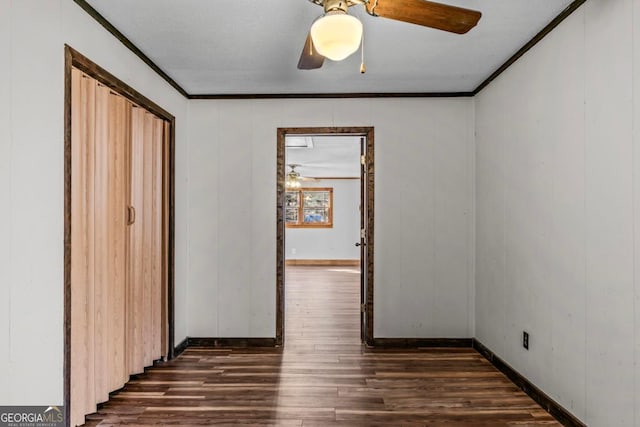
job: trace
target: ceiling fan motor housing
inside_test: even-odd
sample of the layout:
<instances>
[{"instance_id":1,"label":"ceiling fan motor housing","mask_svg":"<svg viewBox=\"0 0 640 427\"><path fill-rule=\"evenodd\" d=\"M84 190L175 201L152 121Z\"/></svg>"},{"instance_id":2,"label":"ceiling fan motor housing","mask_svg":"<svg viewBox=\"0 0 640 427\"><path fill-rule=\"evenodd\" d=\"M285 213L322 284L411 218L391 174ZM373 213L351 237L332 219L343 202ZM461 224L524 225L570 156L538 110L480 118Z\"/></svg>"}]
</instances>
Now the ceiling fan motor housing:
<instances>
[{"instance_id":1,"label":"ceiling fan motor housing","mask_svg":"<svg viewBox=\"0 0 640 427\"><path fill-rule=\"evenodd\" d=\"M315 4L324 7L325 13L331 11L337 10L341 10L347 12L348 7L355 6L353 5L363 4L368 2L368 0L308 0ZM340 5L336 5L336 3L340 3Z\"/></svg>"},{"instance_id":2,"label":"ceiling fan motor housing","mask_svg":"<svg viewBox=\"0 0 640 427\"><path fill-rule=\"evenodd\" d=\"M348 8L348 4L346 0L325 0L324 3L324 9L325 13L340 11L347 13Z\"/></svg>"}]
</instances>

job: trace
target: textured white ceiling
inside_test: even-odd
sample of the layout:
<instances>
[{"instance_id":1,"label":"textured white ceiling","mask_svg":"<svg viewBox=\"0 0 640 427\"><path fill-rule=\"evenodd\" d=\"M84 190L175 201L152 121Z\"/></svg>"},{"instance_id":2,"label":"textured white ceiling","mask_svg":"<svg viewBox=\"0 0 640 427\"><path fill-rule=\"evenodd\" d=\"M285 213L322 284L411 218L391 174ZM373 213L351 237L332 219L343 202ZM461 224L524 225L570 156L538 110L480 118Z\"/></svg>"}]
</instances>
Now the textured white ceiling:
<instances>
[{"instance_id":1,"label":"textured white ceiling","mask_svg":"<svg viewBox=\"0 0 640 427\"><path fill-rule=\"evenodd\" d=\"M483 15L477 27L462 36L406 23L371 17L359 6L350 8L350 13L360 18L364 25L367 74L359 74L360 54L355 54L341 62L326 61L320 70L300 71L296 67L310 24L322 13L322 9L307 0L236 0L230 1L196 0L87 0L98 11L190 94L249 94L411 92L468 92L475 88L572 2L568 0L445 0L441 2L482 11Z\"/></svg>"},{"instance_id":2,"label":"textured white ceiling","mask_svg":"<svg viewBox=\"0 0 640 427\"><path fill-rule=\"evenodd\" d=\"M360 177L360 137L354 136L314 136L309 138L313 141L312 148L286 148L286 164L296 164L301 165L295 169L303 176L310 177ZM297 137L286 137L286 141L298 138Z\"/></svg>"}]
</instances>

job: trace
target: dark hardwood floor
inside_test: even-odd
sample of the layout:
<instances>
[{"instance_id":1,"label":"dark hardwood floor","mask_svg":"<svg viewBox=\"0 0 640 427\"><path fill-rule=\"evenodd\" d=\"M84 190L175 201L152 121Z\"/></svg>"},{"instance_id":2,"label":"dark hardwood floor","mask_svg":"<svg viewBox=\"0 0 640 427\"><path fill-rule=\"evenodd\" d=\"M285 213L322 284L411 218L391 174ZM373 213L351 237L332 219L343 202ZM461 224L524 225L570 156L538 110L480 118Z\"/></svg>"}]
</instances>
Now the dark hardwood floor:
<instances>
[{"instance_id":1,"label":"dark hardwood floor","mask_svg":"<svg viewBox=\"0 0 640 427\"><path fill-rule=\"evenodd\" d=\"M286 282L286 318L285 345L283 349L223 349L189 348L177 359L150 369L130 382L97 412L87 417L87 426L193 425L263 426L267 425L317 427L346 426L493 426L560 426L556 421L473 349L434 348L409 350L367 349L360 344L359 317L359 272L352 267L288 267Z\"/></svg>"}]
</instances>

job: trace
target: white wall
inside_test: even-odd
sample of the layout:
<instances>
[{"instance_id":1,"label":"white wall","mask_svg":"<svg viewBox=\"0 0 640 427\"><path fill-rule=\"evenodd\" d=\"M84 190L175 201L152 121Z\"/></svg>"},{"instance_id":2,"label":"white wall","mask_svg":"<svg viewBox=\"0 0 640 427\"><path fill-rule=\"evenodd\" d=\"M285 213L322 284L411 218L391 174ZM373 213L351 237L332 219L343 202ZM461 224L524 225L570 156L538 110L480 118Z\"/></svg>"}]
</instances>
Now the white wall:
<instances>
[{"instance_id":1,"label":"white wall","mask_svg":"<svg viewBox=\"0 0 640 427\"><path fill-rule=\"evenodd\" d=\"M11 125L11 67L3 66L0 69L0 197L2 201L0 212L0 260L0 342L5 343L5 351L0 354L0 378L10 378L9 354L11 353L11 334L10 329L11 311L10 307L11 295L11 209L5 209L11 202ZM10 0L0 0L0 58L10 58L11 47L10 28ZM9 402L9 386L0 386L0 404Z\"/></svg>"},{"instance_id":2,"label":"white wall","mask_svg":"<svg viewBox=\"0 0 640 427\"><path fill-rule=\"evenodd\" d=\"M634 305L634 359L634 380L635 388L633 401L630 403L634 405L634 426L640 426L640 398L640 364L637 359L640 354L640 318L635 307L640 307L640 289L638 272L640 272L640 227L637 223L640 212L640 5L637 0L632 3L632 21L633 33L632 46L633 70L632 101L633 119L633 186L634 254L634 293L633 297Z\"/></svg>"},{"instance_id":3,"label":"white wall","mask_svg":"<svg viewBox=\"0 0 640 427\"><path fill-rule=\"evenodd\" d=\"M360 179L343 180L321 180L303 183L304 187L333 187L333 228L285 228L285 247L286 259L345 259L360 260L360 248L355 246L355 243L360 241ZM359 157L353 160L359 162Z\"/></svg>"},{"instance_id":4,"label":"white wall","mask_svg":"<svg viewBox=\"0 0 640 427\"><path fill-rule=\"evenodd\" d=\"M636 0L591 0L584 5L476 97L477 240L476 253L476 337L588 425L606 427L640 425L640 356L640 275L640 141L640 3ZM531 333L529 352L521 348L522 330Z\"/></svg>"},{"instance_id":5,"label":"white wall","mask_svg":"<svg viewBox=\"0 0 640 427\"><path fill-rule=\"evenodd\" d=\"M185 154L187 101L100 26L71 0L0 0L0 57L4 59L0 71L0 201L0 317L0 340L4 345L0 355L0 404L61 404L63 399L63 168L64 43L67 43L132 86L175 115L177 119L176 220L176 287L177 291L176 332L178 340L186 335L184 310L186 274L184 259L186 254L185 245Z\"/></svg>"},{"instance_id":6,"label":"white wall","mask_svg":"<svg viewBox=\"0 0 640 427\"><path fill-rule=\"evenodd\" d=\"M375 126L376 163L375 218L375 314L374 333L376 337L469 337L473 335L473 268L474 256L473 169L474 157L473 130L473 101L465 98L452 99L235 100L195 101L190 103L189 162L189 247L188 336L235 337L275 337L276 131L278 127L339 126Z\"/></svg>"}]
</instances>

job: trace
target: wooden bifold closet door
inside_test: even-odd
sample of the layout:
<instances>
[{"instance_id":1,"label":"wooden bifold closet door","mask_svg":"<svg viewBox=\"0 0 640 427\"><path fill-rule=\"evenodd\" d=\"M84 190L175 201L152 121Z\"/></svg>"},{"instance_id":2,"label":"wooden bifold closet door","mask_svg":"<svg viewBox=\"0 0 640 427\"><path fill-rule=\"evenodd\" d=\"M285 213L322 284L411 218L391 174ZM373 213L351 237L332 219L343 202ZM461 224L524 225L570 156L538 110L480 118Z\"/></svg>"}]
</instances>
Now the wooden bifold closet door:
<instances>
[{"instance_id":1,"label":"wooden bifold closet door","mask_svg":"<svg viewBox=\"0 0 640 427\"><path fill-rule=\"evenodd\" d=\"M72 73L72 95L71 276L71 426L83 424L85 415L96 411L96 404L108 400L109 393L122 387L132 374L141 372L154 361L167 355L167 318L166 295L167 273L167 192L166 161L168 124L75 68Z\"/></svg>"}]
</instances>

